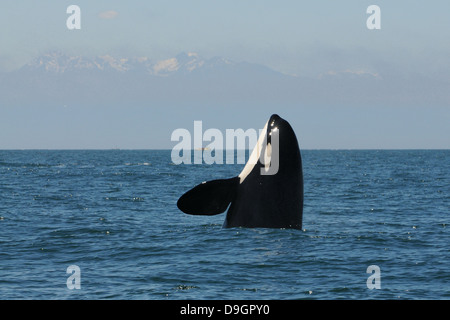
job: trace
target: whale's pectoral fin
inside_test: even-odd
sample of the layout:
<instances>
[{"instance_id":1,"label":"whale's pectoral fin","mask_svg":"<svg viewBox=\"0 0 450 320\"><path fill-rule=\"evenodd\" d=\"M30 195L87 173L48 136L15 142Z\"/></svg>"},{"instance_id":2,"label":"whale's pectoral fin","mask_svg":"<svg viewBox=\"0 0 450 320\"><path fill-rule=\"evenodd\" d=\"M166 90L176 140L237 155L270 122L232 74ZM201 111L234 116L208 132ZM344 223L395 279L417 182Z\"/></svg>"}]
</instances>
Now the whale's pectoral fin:
<instances>
[{"instance_id":1,"label":"whale's pectoral fin","mask_svg":"<svg viewBox=\"0 0 450 320\"><path fill-rule=\"evenodd\" d=\"M195 215L214 215L219 214L225 211L233 199L240 180L239 176L234 178L208 181L198 185L180 197L177 203L178 208L185 213Z\"/></svg>"}]
</instances>

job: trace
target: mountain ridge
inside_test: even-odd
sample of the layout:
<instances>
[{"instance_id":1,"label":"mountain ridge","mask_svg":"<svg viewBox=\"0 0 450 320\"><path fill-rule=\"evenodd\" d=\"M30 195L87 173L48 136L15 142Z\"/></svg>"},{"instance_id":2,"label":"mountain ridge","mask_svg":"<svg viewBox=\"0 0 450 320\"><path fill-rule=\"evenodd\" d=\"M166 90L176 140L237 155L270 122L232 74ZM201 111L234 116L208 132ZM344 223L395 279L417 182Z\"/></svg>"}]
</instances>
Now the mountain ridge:
<instances>
[{"instance_id":1,"label":"mountain ridge","mask_svg":"<svg viewBox=\"0 0 450 320\"><path fill-rule=\"evenodd\" d=\"M403 73L395 69L382 70L383 72L367 71L362 68L328 72L312 77L287 75L260 64L245 62L238 62L222 57L205 58L194 52L184 52L170 58L158 60L147 57L115 57L108 54L92 57L74 55L53 51L38 56L17 70L0 73L0 105L65 105L71 103L86 105L138 104L142 105L173 104L205 104L229 103L262 104L328 105L411 104L450 104L450 96L447 82L411 73Z\"/></svg>"},{"instance_id":2,"label":"mountain ridge","mask_svg":"<svg viewBox=\"0 0 450 320\"><path fill-rule=\"evenodd\" d=\"M219 67L229 67L236 68L240 66L252 66L276 73L283 74L266 66L245 62L236 62L226 58L221 57L205 58L194 52L182 52L174 57L160 60L154 60L146 56L136 57L115 57L109 54L88 57L79 55L69 55L59 51L52 51L43 54L33 59L18 70L24 72L32 72L41 71L50 73L61 74L68 72L87 71L114 71L122 73L131 72L142 72L154 76L169 76L178 73L191 73L203 69L213 69Z\"/></svg>"}]
</instances>

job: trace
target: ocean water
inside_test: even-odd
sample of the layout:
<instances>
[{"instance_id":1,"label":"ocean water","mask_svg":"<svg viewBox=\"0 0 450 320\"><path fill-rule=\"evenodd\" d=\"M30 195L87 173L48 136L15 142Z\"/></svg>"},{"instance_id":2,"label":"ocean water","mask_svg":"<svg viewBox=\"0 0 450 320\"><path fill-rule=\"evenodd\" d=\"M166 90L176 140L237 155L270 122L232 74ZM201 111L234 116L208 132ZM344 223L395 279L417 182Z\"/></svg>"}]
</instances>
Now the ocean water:
<instances>
[{"instance_id":1,"label":"ocean water","mask_svg":"<svg viewBox=\"0 0 450 320\"><path fill-rule=\"evenodd\" d=\"M303 230L222 228L225 214L210 217L188 216L177 210L176 202L183 193L202 181L236 176L244 165L172 165L169 150L49 151L0 151L0 299L351 299L450 299L450 151L383 150L357 151L302 151L305 191ZM68 278L76 275L76 280L69 279L70 284L80 283L80 289L68 289ZM79 272L73 275L66 270L71 265L79 266ZM379 273L367 273L367 267L377 265ZM379 285L379 289L369 289L368 283Z\"/></svg>"}]
</instances>

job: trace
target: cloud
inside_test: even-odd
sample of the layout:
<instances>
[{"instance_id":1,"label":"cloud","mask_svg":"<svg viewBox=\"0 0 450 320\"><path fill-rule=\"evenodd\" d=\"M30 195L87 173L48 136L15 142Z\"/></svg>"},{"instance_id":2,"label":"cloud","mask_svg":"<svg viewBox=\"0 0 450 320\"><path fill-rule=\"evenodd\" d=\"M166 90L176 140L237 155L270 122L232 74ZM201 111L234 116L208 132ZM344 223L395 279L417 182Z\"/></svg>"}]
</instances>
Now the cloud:
<instances>
[{"instance_id":1,"label":"cloud","mask_svg":"<svg viewBox=\"0 0 450 320\"><path fill-rule=\"evenodd\" d=\"M106 11L99 13L99 18L104 19L113 19L117 17L118 16L118 12L113 10L108 10L110 11Z\"/></svg>"}]
</instances>

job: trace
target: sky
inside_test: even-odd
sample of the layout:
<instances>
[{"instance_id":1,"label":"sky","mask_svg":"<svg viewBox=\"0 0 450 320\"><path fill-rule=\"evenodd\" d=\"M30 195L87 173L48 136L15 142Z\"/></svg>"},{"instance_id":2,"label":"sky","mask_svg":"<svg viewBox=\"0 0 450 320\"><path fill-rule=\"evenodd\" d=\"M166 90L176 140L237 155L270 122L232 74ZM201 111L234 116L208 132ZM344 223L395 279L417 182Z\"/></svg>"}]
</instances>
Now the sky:
<instances>
[{"instance_id":1,"label":"sky","mask_svg":"<svg viewBox=\"0 0 450 320\"><path fill-rule=\"evenodd\" d=\"M18 1L2 1L0 5L0 73L16 70L40 54L56 50L71 54L90 56L109 54L123 56L147 56L153 59L164 59L185 52L197 52L206 57L222 56L233 60L262 64L285 74L317 78L326 73L350 71L354 72L383 73L393 72L404 75L403 81L407 82L410 75L415 74L449 83L450 73L450 2L438 0L431 2L420 1L350 0L341 1L241 0L214 1L208 0L157 1L79 0L64 1L40 0L22 0ZM298 130L304 136L306 148L450 148L450 132L446 125L450 119L449 105L428 105L390 109L395 107L384 101L383 105L375 106L371 109L354 109L350 107L329 105L324 110L313 109L307 114L319 124L314 128L307 119L297 123ZM73 138L70 143L51 142L58 134L50 129L43 133L40 142L25 143L26 135L22 132L14 132L21 139L4 141L10 133L5 125L0 130L0 148L108 148L114 146L98 138L94 129L81 142ZM130 135L116 144L123 148L171 147L170 136L161 137L157 144L137 143L141 138ZM67 30L67 6L77 4L81 10L81 30ZM381 30L367 30L367 7L374 4L381 8ZM0 105L4 124L19 112ZM212 126L236 127L222 122L211 122ZM112 120L119 124L123 114ZM355 126L357 119L367 124ZM334 119L325 117L335 112ZM368 140L361 140L361 136L366 136ZM147 134L144 129L139 135ZM251 127L257 125L249 121ZM300 114L292 111L293 116Z\"/></svg>"},{"instance_id":2,"label":"sky","mask_svg":"<svg viewBox=\"0 0 450 320\"><path fill-rule=\"evenodd\" d=\"M112 53L143 55L159 58L175 55L182 51L200 52L205 56L224 56L234 59L261 63L287 73L319 73L330 68L362 67L375 68L376 63L385 60L408 67L415 67L423 73L430 68L434 71L443 63L447 69L450 65L447 58L450 51L450 20L448 16L450 5L449 1L433 1L432 5L422 1L365 1L357 0L335 1L276 1L254 0L238 1L234 0L222 1L194 0L190 1L125 1L110 0L82 1L23 0L19 1L2 1L0 13L0 38L2 45L0 53L0 68L11 69L19 66L38 54L53 49L90 55ZM81 8L82 30L70 31L66 29L66 7L75 3ZM367 7L376 3L382 10L382 29L375 31L366 29Z\"/></svg>"}]
</instances>

